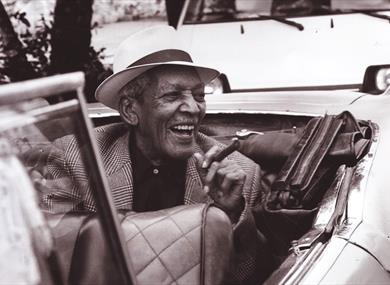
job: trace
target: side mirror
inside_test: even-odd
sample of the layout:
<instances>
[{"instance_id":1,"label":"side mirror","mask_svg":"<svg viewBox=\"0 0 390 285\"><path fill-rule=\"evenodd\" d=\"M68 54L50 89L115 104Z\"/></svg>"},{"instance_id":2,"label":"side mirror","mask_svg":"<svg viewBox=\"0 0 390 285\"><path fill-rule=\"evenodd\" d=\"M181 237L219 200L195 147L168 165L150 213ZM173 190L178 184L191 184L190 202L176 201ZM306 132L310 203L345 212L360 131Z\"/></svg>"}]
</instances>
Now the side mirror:
<instances>
[{"instance_id":1,"label":"side mirror","mask_svg":"<svg viewBox=\"0 0 390 285\"><path fill-rule=\"evenodd\" d=\"M380 94L384 92L390 85L390 64L386 64L388 65L376 65L370 66L366 69L361 90L363 92L373 94Z\"/></svg>"}]
</instances>

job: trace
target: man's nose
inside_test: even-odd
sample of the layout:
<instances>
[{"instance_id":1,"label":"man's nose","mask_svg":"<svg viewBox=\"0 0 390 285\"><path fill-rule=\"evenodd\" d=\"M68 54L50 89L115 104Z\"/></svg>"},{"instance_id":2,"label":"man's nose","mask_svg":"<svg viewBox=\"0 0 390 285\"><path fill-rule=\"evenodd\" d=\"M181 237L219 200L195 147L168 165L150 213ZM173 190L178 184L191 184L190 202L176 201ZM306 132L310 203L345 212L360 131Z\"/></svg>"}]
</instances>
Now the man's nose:
<instances>
[{"instance_id":1,"label":"man's nose","mask_svg":"<svg viewBox=\"0 0 390 285\"><path fill-rule=\"evenodd\" d=\"M180 107L180 111L195 114L200 112L200 107L198 102L194 99L192 95L185 95L187 96L182 96L182 101Z\"/></svg>"}]
</instances>

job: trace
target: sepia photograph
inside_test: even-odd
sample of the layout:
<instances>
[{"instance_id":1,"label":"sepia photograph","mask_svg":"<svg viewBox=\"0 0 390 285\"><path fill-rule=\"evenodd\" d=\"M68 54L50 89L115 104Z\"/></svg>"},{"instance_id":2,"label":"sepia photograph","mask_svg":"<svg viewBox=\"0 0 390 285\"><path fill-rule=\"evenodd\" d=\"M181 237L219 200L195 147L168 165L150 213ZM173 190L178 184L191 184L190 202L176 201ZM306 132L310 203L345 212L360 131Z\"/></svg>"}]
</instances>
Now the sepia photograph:
<instances>
[{"instance_id":1,"label":"sepia photograph","mask_svg":"<svg viewBox=\"0 0 390 285\"><path fill-rule=\"evenodd\" d=\"M0 285L161 285L390 284L390 196L388 192L390 177L386 167L390 153L390 0L0 0Z\"/></svg>"}]
</instances>

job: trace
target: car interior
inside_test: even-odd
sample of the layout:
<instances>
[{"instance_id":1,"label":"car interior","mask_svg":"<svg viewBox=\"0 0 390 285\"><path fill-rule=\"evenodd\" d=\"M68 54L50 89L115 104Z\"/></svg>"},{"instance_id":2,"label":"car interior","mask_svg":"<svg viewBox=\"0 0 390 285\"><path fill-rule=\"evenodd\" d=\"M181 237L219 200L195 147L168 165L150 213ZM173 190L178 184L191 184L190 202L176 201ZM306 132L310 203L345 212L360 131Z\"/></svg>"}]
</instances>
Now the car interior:
<instances>
[{"instance_id":1,"label":"car interior","mask_svg":"<svg viewBox=\"0 0 390 285\"><path fill-rule=\"evenodd\" d=\"M1 160L8 156L15 156L22 162L36 192L38 205L47 221L42 225L50 229L53 244L47 251L38 245L43 242L40 231L30 224L31 237L41 273L41 284L119 284L148 284L150 276L167 282L209 284L223 283L229 275L229 261L232 240L230 222L222 211L210 204L183 206L156 212L140 213L116 211L105 180L101 162L93 141L92 124L86 116L86 106L80 88L84 81L74 84L74 77L61 77L51 81L42 81L39 88L29 88L31 94L10 98L25 90L19 86L13 91L2 89L0 93L0 115L13 119L1 122L0 137L8 146L2 150ZM309 116L242 112L243 113L207 114L200 131L225 144L238 137L240 141L239 151L248 156L261 166L264 191L264 200L253 211L258 228L266 238L272 252L272 270L261 275L258 281L262 282L272 274L274 280L294 264L298 257L293 250L311 247L311 243L301 244L302 239L309 236L311 242L329 237L339 194L346 182L346 169L357 167L369 149L375 128L371 122L357 121L348 111L334 116L313 117ZM53 180L48 173L46 165L53 142L59 138L70 134L78 137L85 168L90 171L89 181L97 207L97 212L74 210L64 203L62 212L53 213L42 198L62 190L57 187L63 177ZM94 127L109 123L119 123L119 117L94 119ZM48 98L58 91L61 95L51 102L35 99L43 94Z\"/></svg>"}]
</instances>

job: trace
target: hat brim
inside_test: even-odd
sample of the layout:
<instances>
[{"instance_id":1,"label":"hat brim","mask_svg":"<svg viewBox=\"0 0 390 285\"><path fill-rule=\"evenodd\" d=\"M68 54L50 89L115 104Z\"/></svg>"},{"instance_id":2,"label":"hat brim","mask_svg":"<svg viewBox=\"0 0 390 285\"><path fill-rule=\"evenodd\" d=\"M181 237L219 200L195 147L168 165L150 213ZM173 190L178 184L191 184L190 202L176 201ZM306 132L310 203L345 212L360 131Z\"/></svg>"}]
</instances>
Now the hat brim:
<instances>
[{"instance_id":1,"label":"hat brim","mask_svg":"<svg viewBox=\"0 0 390 285\"><path fill-rule=\"evenodd\" d=\"M220 74L217 70L210 68L202 66L197 65L190 62L177 61L167 62L140 65L128 68L127 68L112 75L105 79L98 87L95 92L95 98L100 102L113 109L118 110L119 102L119 95L118 93L122 87L135 78L148 70L158 66L165 65L175 65L193 67L197 72L201 81L205 84L209 83L214 79Z\"/></svg>"}]
</instances>

